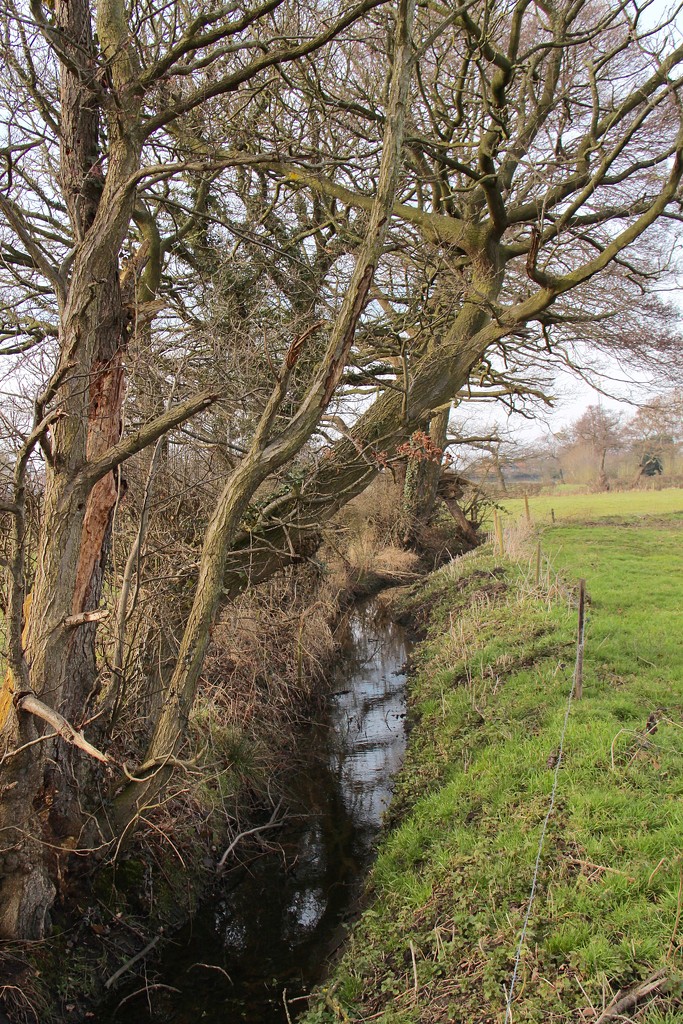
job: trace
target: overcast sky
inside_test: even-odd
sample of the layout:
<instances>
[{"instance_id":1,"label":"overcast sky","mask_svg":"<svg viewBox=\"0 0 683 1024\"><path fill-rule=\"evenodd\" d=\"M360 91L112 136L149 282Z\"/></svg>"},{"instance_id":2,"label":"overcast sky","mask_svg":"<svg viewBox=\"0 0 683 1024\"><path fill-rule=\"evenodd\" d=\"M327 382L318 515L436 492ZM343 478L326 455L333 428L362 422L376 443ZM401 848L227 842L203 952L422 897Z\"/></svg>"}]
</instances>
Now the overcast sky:
<instances>
[{"instance_id":1,"label":"overcast sky","mask_svg":"<svg viewBox=\"0 0 683 1024\"><path fill-rule=\"evenodd\" d=\"M455 414L453 422L459 430L462 423L466 421L468 433L484 433L487 427L496 426L500 432L523 443L546 437L551 433L556 433L578 418L589 405L599 405L607 409L622 412L625 418L631 418L638 405L647 404L648 399L664 393L674 385L674 381L662 378L655 379L643 373L601 356L594 361L594 377L597 389L568 371L559 371L550 392L555 398L554 408L550 409L538 404L535 418L529 420L514 412L511 416L501 403L463 405ZM681 329L683 342L683 290L677 303L682 312Z\"/></svg>"}]
</instances>

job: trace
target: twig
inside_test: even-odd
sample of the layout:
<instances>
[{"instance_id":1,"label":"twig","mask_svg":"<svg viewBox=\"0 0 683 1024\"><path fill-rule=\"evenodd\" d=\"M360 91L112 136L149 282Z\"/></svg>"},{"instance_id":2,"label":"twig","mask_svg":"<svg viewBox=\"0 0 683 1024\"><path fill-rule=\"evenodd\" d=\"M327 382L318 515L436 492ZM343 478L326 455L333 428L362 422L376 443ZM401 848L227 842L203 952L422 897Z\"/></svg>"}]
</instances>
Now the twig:
<instances>
[{"instance_id":1,"label":"twig","mask_svg":"<svg viewBox=\"0 0 683 1024\"><path fill-rule=\"evenodd\" d=\"M638 986L628 991L621 990L596 1020L593 1024L605 1024L605 1022L616 1020L637 1006L638 1003L662 989L668 980L664 970L660 970Z\"/></svg>"},{"instance_id":2,"label":"twig","mask_svg":"<svg viewBox=\"0 0 683 1024\"><path fill-rule=\"evenodd\" d=\"M151 991L161 989L179 994L182 990L169 985L161 983L155 983L153 984L147 984L142 988L136 990L123 998L117 1006L115 1011L118 1011L124 1004L140 994L145 993L147 994Z\"/></svg>"},{"instance_id":3,"label":"twig","mask_svg":"<svg viewBox=\"0 0 683 1024\"><path fill-rule=\"evenodd\" d=\"M286 1018L287 1020L287 1024L292 1024L292 1021L287 1001L287 990L285 986L282 993L282 999L285 1011Z\"/></svg>"},{"instance_id":4,"label":"twig","mask_svg":"<svg viewBox=\"0 0 683 1024\"><path fill-rule=\"evenodd\" d=\"M175 845L166 832L140 813L139 820L145 823L149 827L159 834L167 841L178 858L184 870L188 870L182 856Z\"/></svg>"},{"instance_id":5,"label":"twig","mask_svg":"<svg viewBox=\"0 0 683 1024\"><path fill-rule=\"evenodd\" d=\"M612 771L616 770L614 753L616 741L620 735L626 731L625 729L621 728L614 737L611 744L610 752Z\"/></svg>"},{"instance_id":6,"label":"twig","mask_svg":"<svg viewBox=\"0 0 683 1024\"><path fill-rule=\"evenodd\" d=\"M225 969L217 965L198 962L189 966L188 972L195 968L202 967L211 970L217 971L223 974L232 985L233 981L231 977Z\"/></svg>"},{"instance_id":7,"label":"twig","mask_svg":"<svg viewBox=\"0 0 683 1024\"><path fill-rule=\"evenodd\" d=\"M415 998L417 1001L419 987L418 982L417 968L416 963L415 948L411 939L409 943L411 956L414 984L414 992Z\"/></svg>"},{"instance_id":8,"label":"twig","mask_svg":"<svg viewBox=\"0 0 683 1024\"><path fill-rule=\"evenodd\" d=\"M568 858L569 862L583 866L597 871L604 872L614 873L624 877L629 881L633 883L637 880L623 871L607 866L597 864L589 861L574 857Z\"/></svg>"},{"instance_id":9,"label":"twig","mask_svg":"<svg viewBox=\"0 0 683 1024\"><path fill-rule=\"evenodd\" d=\"M107 990L112 987L118 979L130 970L136 963L145 958L150 951L155 947L162 937L163 933L160 932L140 951L126 962L112 975L105 981L104 986Z\"/></svg>"},{"instance_id":10,"label":"twig","mask_svg":"<svg viewBox=\"0 0 683 1024\"><path fill-rule=\"evenodd\" d=\"M4 764L5 761L15 756L22 751L32 746L52 739L59 735L56 731L52 733L49 733L27 742L16 748L3 754L0 758L0 765ZM9 785L14 785L17 783L13 783Z\"/></svg>"},{"instance_id":11,"label":"twig","mask_svg":"<svg viewBox=\"0 0 683 1024\"><path fill-rule=\"evenodd\" d=\"M197 755L190 759L184 760L178 758L170 754L155 758L147 761L134 770L141 772L147 771L152 768L156 768L155 772L150 775L142 777L133 775L125 762L121 766L122 769L128 780L134 783L146 783L163 769L169 766L179 768L189 772L191 768L196 768L198 764L206 752L208 746L208 742L202 748Z\"/></svg>"},{"instance_id":12,"label":"twig","mask_svg":"<svg viewBox=\"0 0 683 1024\"><path fill-rule=\"evenodd\" d=\"M324 1000L326 1004L334 1013L337 1020L341 1020L345 1024L350 1024L350 1018L339 1002L334 998L334 994L338 986L338 982L334 982L328 991L324 992Z\"/></svg>"},{"instance_id":13,"label":"twig","mask_svg":"<svg viewBox=\"0 0 683 1024\"><path fill-rule=\"evenodd\" d=\"M280 825L284 819L276 820L276 817L281 805L282 801L281 799L274 809L270 819L266 824L242 831L234 838L220 859L215 870L219 871L223 868L228 858L240 840L248 836Z\"/></svg>"}]
</instances>

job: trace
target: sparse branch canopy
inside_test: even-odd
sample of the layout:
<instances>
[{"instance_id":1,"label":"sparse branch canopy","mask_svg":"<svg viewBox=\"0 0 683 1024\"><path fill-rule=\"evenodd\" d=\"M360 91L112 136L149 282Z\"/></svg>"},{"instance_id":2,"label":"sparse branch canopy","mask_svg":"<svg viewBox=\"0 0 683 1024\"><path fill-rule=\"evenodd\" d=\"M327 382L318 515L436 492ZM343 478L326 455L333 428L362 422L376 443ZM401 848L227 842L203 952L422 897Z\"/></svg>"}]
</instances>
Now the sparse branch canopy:
<instances>
[{"instance_id":1,"label":"sparse branch canopy","mask_svg":"<svg viewBox=\"0 0 683 1024\"><path fill-rule=\"evenodd\" d=\"M95 641L115 514L125 495L125 479L118 468L194 415L207 411L232 382L189 380L185 391L197 396L161 412L151 395L157 382L163 393L188 363L210 365L199 305L216 255L243 211L240 175L263 156L246 153L250 119L260 115L284 67L326 51L386 0L324 5L273 0L240 11L192 0L188 6L117 0L7 0L0 11L4 43L11 57L1 71L5 104L0 115L3 181L0 197L0 262L5 320L3 354L27 389L7 437L13 446L28 422L50 425L38 438L44 458L41 525L29 595L23 493L6 503L15 523L7 561L12 571L12 667L0 695L0 725L4 741L17 754L6 762L8 799L0 807L0 847L21 851L0 881L0 935L37 938L44 933L55 890L49 851L64 846L64 836L82 836L96 821L81 801L79 779L84 767L73 760L72 748L54 739L34 745L37 711L75 723L99 685ZM11 702L14 677L36 702L28 716ZM44 815L36 795L46 791L45 773L55 780L50 815ZM349 322L343 345L334 349L342 365L356 324ZM269 157L288 147L287 131L279 133ZM144 425L132 433L123 427L130 414ZM374 271L382 240L378 232L370 262ZM258 397L272 384L268 376L253 389ZM293 454L310 434L303 431L290 450ZM19 451L16 464L22 476L27 464ZM337 383L335 364L326 401ZM147 372L127 377L147 360ZM359 292L356 320L366 300ZM400 140L392 151L392 161L400 156ZM292 411L278 409L274 422Z\"/></svg>"},{"instance_id":2,"label":"sparse branch canopy","mask_svg":"<svg viewBox=\"0 0 683 1024\"><path fill-rule=\"evenodd\" d=\"M277 523L260 522L260 554L250 563L255 579L289 556L274 554L284 521L305 550L305 533L366 484L373 471L373 454L390 455L394 445L439 405L467 386L470 370L488 351L495 360L520 351L524 365L578 360L567 352L580 336L614 350L622 323L622 343L641 358L650 353L669 359L679 344L649 291L655 276L666 269L666 249L653 274L654 224L679 208L683 144L678 96L683 49L653 46L653 30L644 31L623 6L555 5L542 14L532 5L520 3L503 8L471 3L455 22L422 9L418 21L425 42L417 44L419 95L413 99L402 186L394 203L393 262L382 272L384 321L365 335L378 359L400 356L405 365L401 373L372 379L372 348L349 383L366 380L381 396L321 461L300 495L291 497L291 519L283 494L277 499ZM362 152L371 150L380 121L372 90L379 87L366 75L355 90L349 87L352 56L337 86L311 84L322 114L350 125L347 157L325 173L309 170L307 156L271 163L268 168L284 186L318 195L335 210L368 210L374 180L363 172ZM638 308L656 331L636 339ZM404 341L388 325L400 323ZM236 574L242 557L235 553Z\"/></svg>"}]
</instances>

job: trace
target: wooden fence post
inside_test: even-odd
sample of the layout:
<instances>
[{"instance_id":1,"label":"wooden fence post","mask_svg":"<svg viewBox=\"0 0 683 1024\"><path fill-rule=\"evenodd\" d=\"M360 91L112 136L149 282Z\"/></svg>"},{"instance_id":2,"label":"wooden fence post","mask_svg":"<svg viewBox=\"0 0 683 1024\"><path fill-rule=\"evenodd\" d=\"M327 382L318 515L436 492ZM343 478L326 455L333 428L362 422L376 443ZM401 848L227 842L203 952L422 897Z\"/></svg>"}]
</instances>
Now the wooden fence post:
<instances>
[{"instance_id":1,"label":"wooden fence post","mask_svg":"<svg viewBox=\"0 0 683 1024\"><path fill-rule=\"evenodd\" d=\"M504 539L502 523L501 519L497 511L494 511L494 524L497 541L498 555L503 556L504 554Z\"/></svg>"},{"instance_id":2,"label":"wooden fence post","mask_svg":"<svg viewBox=\"0 0 683 1024\"><path fill-rule=\"evenodd\" d=\"M579 582L578 630L577 637L577 650L574 685L574 695L577 699L581 699L583 694L583 669L584 647L585 605L585 579L581 578Z\"/></svg>"},{"instance_id":3,"label":"wooden fence post","mask_svg":"<svg viewBox=\"0 0 683 1024\"><path fill-rule=\"evenodd\" d=\"M527 522L531 525L532 519L531 521L531 516L529 504L528 495L525 493L524 498L525 510Z\"/></svg>"}]
</instances>

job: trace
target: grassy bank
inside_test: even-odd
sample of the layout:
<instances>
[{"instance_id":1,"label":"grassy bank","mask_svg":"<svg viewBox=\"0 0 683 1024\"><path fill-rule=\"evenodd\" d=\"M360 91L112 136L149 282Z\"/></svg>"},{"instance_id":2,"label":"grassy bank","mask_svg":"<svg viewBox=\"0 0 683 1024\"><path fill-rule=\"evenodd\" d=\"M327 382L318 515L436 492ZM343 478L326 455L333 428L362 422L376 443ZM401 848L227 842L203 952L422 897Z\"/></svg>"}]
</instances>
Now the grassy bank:
<instances>
[{"instance_id":1,"label":"grassy bank","mask_svg":"<svg viewBox=\"0 0 683 1024\"><path fill-rule=\"evenodd\" d=\"M574 663L575 595L571 584L554 579L537 591L526 563L498 559L486 548L438 572L412 595L413 609L430 623L413 684L411 715L414 723L408 759L399 783L393 814L396 825L386 838L372 876L369 906L332 978L305 1019L306 1024L341 1021L502 1023L519 935L529 899L542 826L549 804ZM683 932L683 807L683 652L677 620L683 603L683 558L679 517L648 525L559 526L544 533L543 545L566 580L585 575L590 596L584 698L570 709L555 804L541 853L538 883L511 1007L514 1022L637 1019L652 1024L683 1021L680 979ZM618 992L639 989L639 999L619 1017L600 1017ZM640 988L658 970L663 972L648 993Z\"/></svg>"}]
</instances>

